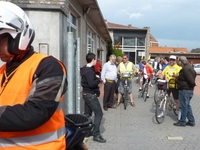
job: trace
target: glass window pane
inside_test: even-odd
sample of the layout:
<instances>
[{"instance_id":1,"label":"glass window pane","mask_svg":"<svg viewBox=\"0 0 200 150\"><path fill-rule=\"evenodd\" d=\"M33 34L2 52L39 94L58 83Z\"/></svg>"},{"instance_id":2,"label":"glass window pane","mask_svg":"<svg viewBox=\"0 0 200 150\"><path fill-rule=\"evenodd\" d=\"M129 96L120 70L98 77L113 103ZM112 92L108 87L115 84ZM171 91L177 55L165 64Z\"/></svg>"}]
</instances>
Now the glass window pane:
<instances>
[{"instance_id":1,"label":"glass window pane","mask_svg":"<svg viewBox=\"0 0 200 150\"><path fill-rule=\"evenodd\" d=\"M121 46L122 44L122 37L116 36L114 38L114 43L115 45L119 43L120 43Z\"/></svg>"},{"instance_id":2,"label":"glass window pane","mask_svg":"<svg viewBox=\"0 0 200 150\"><path fill-rule=\"evenodd\" d=\"M67 21L67 32L70 32L70 25Z\"/></svg>"},{"instance_id":3,"label":"glass window pane","mask_svg":"<svg viewBox=\"0 0 200 150\"><path fill-rule=\"evenodd\" d=\"M69 19L72 24L76 25L76 17L71 14L70 15Z\"/></svg>"},{"instance_id":4,"label":"glass window pane","mask_svg":"<svg viewBox=\"0 0 200 150\"><path fill-rule=\"evenodd\" d=\"M124 44L122 45L131 46L135 46L135 38L129 37L124 37Z\"/></svg>"},{"instance_id":5,"label":"glass window pane","mask_svg":"<svg viewBox=\"0 0 200 150\"><path fill-rule=\"evenodd\" d=\"M145 46L145 39L143 38L137 38L137 46Z\"/></svg>"}]
</instances>

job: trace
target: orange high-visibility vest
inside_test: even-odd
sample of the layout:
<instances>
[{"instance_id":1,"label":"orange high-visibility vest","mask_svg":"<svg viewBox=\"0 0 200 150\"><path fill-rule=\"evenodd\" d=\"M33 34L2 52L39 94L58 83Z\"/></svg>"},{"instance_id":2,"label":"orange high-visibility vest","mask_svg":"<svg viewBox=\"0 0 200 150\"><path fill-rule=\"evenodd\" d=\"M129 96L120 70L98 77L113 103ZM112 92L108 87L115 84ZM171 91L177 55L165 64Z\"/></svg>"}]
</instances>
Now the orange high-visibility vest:
<instances>
[{"instance_id":1,"label":"orange high-visibility vest","mask_svg":"<svg viewBox=\"0 0 200 150\"><path fill-rule=\"evenodd\" d=\"M29 131L17 132L0 132L0 150L52 150L65 150L66 146L65 137L65 125L64 116L61 105L63 97L61 97L63 87L66 74L66 71L63 65L59 62L62 67L64 72L63 81L57 96L55 100L56 101L60 102L57 109L52 116L46 123L35 129ZM41 60L48 56L36 53L29 58L19 66L14 74L7 84L5 88L0 85L0 106L11 106L17 104L24 104L28 96L34 88L35 84L32 82L34 74ZM2 82L4 72L6 68L6 64L0 68L0 82Z\"/></svg>"}]
</instances>

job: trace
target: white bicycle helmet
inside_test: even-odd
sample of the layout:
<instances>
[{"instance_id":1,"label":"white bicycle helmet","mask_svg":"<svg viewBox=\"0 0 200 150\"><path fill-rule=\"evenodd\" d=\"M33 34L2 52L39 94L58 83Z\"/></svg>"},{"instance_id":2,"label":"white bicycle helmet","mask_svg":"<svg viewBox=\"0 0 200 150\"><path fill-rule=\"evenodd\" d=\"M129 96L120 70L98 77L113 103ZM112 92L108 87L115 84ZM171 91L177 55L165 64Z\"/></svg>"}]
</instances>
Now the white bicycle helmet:
<instances>
[{"instance_id":1,"label":"white bicycle helmet","mask_svg":"<svg viewBox=\"0 0 200 150\"><path fill-rule=\"evenodd\" d=\"M0 2L0 35L4 34L8 34L12 37L9 39L8 46L8 52L15 55L22 54L26 52L29 48L34 38L35 34L34 28L33 27L29 19L25 13L21 8L14 4L9 2L1 1Z\"/></svg>"}]
</instances>

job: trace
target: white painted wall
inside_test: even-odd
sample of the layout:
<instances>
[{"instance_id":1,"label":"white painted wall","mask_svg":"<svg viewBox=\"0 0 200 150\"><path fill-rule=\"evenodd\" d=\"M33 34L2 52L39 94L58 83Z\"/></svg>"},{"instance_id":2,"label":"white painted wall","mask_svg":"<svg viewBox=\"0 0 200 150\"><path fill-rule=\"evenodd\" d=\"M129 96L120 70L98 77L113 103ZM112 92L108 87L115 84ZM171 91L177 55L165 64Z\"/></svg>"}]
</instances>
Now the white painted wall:
<instances>
[{"instance_id":1,"label":"white painted wall","mask_svg":"<svg viewBox=\"0 0 200 150\"><path fill-rule=\"evenodd\" d=\"M48 46L49 50L48 55L51 55L57 58L58 59L60 59L60 52L59 54L60 48L60 41L59 36L60 38L59 31L59 21L60 23L59 16L60 12L44 11L29 11L27 12L26 12L30 19L35 29L35 38L32 44L35 50L35 51L39 52L39 44L42 43L46 43Z\"/></svg>"}]
</instances>

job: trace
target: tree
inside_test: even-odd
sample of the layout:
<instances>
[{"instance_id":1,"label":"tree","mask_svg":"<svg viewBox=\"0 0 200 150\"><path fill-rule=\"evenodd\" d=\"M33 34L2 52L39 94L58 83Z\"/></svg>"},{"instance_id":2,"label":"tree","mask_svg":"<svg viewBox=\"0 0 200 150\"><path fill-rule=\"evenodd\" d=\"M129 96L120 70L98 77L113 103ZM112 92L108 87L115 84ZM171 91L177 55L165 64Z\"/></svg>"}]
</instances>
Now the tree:
<instances>
[{"instance_id":1,"label":"tree","mask_svg":"<svg viewBox=\"0 0 200 150\"><path fill-rule=\"evenodd\" d=\"M112 54L114 54L117 58L119 56L123 56L123 53L121 48L120 47L120 43L115 44L112 48Z\"/></svg>"},{"instance_id":2,"label":"tree","mask_svg":"<svg viewBox=\"0 0 200 150\"><path fill-rule=\"evenodd\" d=\"M200 48L195 48L197 49L193 49L192 48L191 53L200 53Z\"/></svg>"}]
</instances>

